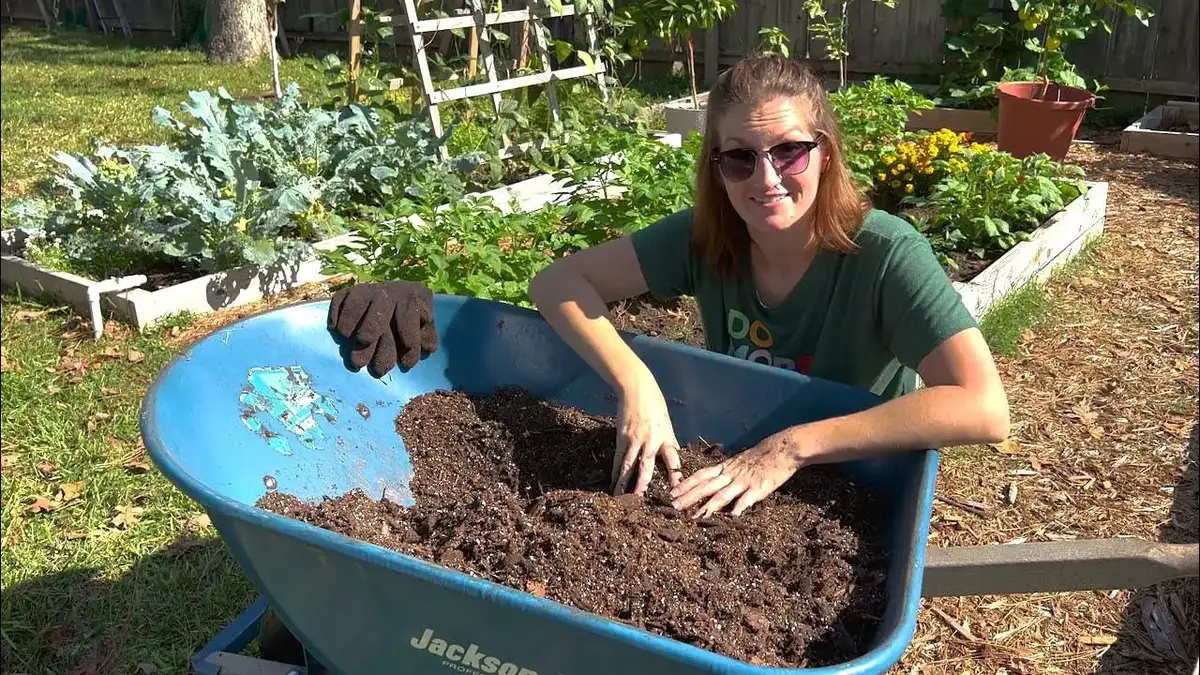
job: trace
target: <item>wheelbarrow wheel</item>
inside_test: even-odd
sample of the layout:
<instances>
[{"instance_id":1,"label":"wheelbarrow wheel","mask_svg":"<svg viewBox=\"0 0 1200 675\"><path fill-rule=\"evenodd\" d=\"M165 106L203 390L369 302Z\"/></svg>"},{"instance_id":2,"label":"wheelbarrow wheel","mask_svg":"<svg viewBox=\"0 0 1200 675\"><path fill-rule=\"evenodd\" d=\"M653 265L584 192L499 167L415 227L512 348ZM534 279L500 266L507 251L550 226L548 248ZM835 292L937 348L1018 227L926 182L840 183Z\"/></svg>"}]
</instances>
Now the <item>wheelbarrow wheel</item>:
<instances>
[{"instance_id":1,"label":"wheelbarrow wheel","mask_svg":"<svg viewBox=\"0 0 1200 675\"><path fill-rule=\"evenodd\" d=\"M261 620L258 640L259 644L260 657L266 660L298 666L304 666L306 661L302 644L290 631L274 612L269 607L265 612Z\"/></svg>"}]
</instances>

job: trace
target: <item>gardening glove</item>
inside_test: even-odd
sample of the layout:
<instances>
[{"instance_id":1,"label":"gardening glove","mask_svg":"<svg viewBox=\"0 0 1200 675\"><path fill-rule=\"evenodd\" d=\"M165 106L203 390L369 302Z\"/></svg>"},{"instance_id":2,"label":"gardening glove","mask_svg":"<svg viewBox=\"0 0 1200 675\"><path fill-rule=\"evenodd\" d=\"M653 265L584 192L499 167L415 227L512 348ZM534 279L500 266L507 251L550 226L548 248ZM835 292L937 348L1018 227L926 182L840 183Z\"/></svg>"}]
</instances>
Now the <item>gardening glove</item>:
<instances>
[{"instance_id":1,"label":"gardening glove","mask_svg":"<svg viewBox=\"0 0 1200 675\"><path fill-rule=\"evenodd\" d=\"M438 338L433 316L433 293L420 283L398 281L359 284L340 290L333 296L328 313L328 327L342 337L353 342L349 362L356 370L368 365L372 376L381 377L399 363L405 369L413 367L423 355L438 349Z\"/></svg>"}]
</instances>

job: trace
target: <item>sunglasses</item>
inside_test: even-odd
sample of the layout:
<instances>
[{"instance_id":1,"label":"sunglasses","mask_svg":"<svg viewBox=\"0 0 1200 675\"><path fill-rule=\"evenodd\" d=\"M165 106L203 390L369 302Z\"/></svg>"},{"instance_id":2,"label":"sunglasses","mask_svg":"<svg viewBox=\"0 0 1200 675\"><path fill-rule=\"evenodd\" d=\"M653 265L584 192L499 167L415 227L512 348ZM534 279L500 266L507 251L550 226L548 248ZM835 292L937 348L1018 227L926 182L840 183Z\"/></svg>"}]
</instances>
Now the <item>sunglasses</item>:
<instances>
[{"instance_id":1,"label":"sunglasses","mask_svg":"<svg viewBox=\"0 0 1200 675\"><path fill-rule=\"evenodd\" d=\"M769 157L771 164L778 173L792 175L802 173L808 168L811 151L820 145L820 135L816 141L788 141L774 146L764 152L749 148L737 148L724 151L712 150L711 161L717 164L725 179L735 182L744 181L752 177L758 169L760 157L765 154Z\"/></svg>"}]
</instances>

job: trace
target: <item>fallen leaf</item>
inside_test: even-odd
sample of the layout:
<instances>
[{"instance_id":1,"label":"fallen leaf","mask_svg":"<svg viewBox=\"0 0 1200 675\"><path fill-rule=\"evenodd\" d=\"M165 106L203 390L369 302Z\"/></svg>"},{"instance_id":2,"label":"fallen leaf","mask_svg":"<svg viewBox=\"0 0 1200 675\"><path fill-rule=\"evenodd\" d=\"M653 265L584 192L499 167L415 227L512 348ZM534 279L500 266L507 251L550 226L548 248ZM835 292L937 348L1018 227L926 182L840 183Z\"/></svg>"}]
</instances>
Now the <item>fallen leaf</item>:
<instances>
[{"instance_id":1,"label":"fallen leaf","mask_svg":"<svg viewBox=\"0 0 1200 675\"><path fill-rule=\"evenodd\" d=\"M19 461L21 455L14 453L12 454L6 454L0 455L0 471L4 471L14 467Z\"/></svg>"},{"instance_id":2,"label":"fallen leaf","mask_svg":"<svg viewBox=\"0 0 1200 675\"><path fill-rule=\"evenodd\" d=\"M110 521L115 527L122 529L129 529L137 525L140 520L140 515L144 512L143 508L130 505L116 507L114 515Z\"/></svg>"},{"instance_id":3,"label":"fallen leaf","mask_svg":"<svg viewBox=\"0 0 1200 675\"><path fill-rule=\"evenodd\" d=\"M1117 637L1109 635L1079 635L1078 640L1079 644L1083 645L1098 646L1106 646L1114 644L1117 642Z\"/></svg>"},{"instance_id":4,"label":"fallen leaf","mask_svg":"<svg viewBox=\"0 0 1200 675\"><path fill-rule=\"evenodd\" d=\"M141 352L135 349L130 349L127 354L127 360L132 363L140 363L145 361L145 355Z\"/></svg>"},{"instance_id":5,"label":"fallen leaf","mask_svg":"<svg viewBox=\"0 0 1200 675\"><path fill-rule=\"evenodd\" d=\"M55 385L50 385L46 387L46 393L49 395L54 395L62 391L62 389Z\"/></svg>"},{"instance_id":6,"label":"fallen leaf","mask_svg":"<svg viewBox=\"0 0 1200 675\"><path fill-rule=\"evenodd\" d=\"M50 461L41 461L36 466L37 470L46 478L49 478L57 472L59 466L55 463Z\"/></svg>"},{"instance_id":7,"label":"fallen leaf","mask_svg":"<svg viewBox=\"0 0 1200 675\"><path fill-rule=\"evenodd\" d=\"M1176 423L1168 421L1164 421L1162 424L1163 428L1169 433L1180 438L1185 438L1189 436L1190 432L1187 423Z\"/></svg>"},{"instance_id":8,"label":"fallen leaf","mask_svg":"<svg viewBox=\"0 0 1200 675\"><path fill-rule=\"evenodd\" d=\"M1033 330L1029 329L1023 329L1020 334L1021 341L1024 343L1032 342L1036 335Z\"/></svg>"},{"instance_id":9,"label":"fallen leaf","mask_svg":"<svg viewBox=\"0 0 1200 675\"><path fill-rule=\"evenodd\" d=\"M31 503L26 506L26 510L33 513L42 513L52 511L55 505L45 496L36 496Z\"/></svg>"},{"instance_id":10,"label":"fallen leaf","mask_svg":"<svg viewBox=\"0 0 1200 675\"><path fill-rule=\"evenodd\" d=\"M1042 465L1040 461L1032 455L1028 457L1028 461L1033 471L1038 472L1042 471Z\"/></svg>"},{"instance_id":11,"label":"fallen leaf","mask_svg":"<svg viewBox=\"0 0 1200 675\"><path fill-rule=\"evenodd\" d=\"M71 356L62 356L59 365L59 370L63 372L83 372L86 368L86 364L81 359Z\"/></svg>"},{"instance_id":12,"label":"fallen leaf","mask_svg":"<svg viewBox=\"0 0 1200 675\"><path fill-rule=\"evenodd\" d=\"M1014 440L1010 438L1005 440L998 444L993 444L990 446L1002 454L1015 455L1025 453L1024 449Z\"/></svg>"},{"instance_id":13,"label":"fallen leaf","mask_svg":"<svg viewBox=\"0 0 1200 675\"><path fill-rule=\"evenodd\" d=\"M1017 499L1018 489L1016 481L1011 481L1006 492L1006 499L1009 505L1014 505Z\"/></svg>"},{"instance_id":14,"label":"fallen leaf","mask_svg":"<svg viewBox=\"0 0 1200 675\"><path fill-rule=\"evenodd\" d=\"M101 386L101 393L106 396L120 396L121 394L120 390L119 390L104 386Z\"/></svg>"},{"instance_id":15,"label":"fallen leaf","mask_svg":"<svg viewBox=\"0 0 1200 675\"><path fill-rule=\"evenodd\" d=\"M88 538L90 535L90 533L81 531L71 531L64 534L63 537L67 540L79 540Z\"/></svg>"},{"instance_id":16,"label":"fallen leaf","mask_svg":"<svg viewBox=\"0 0 1200 675\"><path fill-rule=\"evenodd\" d=\"M547 590L545 584L537 581L528 581L525 585L526 591L537 597L544 597Z\"/></svg>"},{"instance_id":17,"label":"fallen leaf","mask_svg":"<svg viewBox=\"0 0 1200 675\"><path fill-rule=\"evenodd\" d=\"M1098 426L1094 426L1089 428L1089 433L1093 438L1098 439L1102 438L1105 432L1103 428Z\"/></svg>"},{"instance_id":18,"label":"fallen leaf","mask_svg":"<svg viewBox=\"0 0 1200 675\"><path fill-rule=\"evenodd\" d=\"M169 332L171 337L177 337L181 334L182 330L179 326L172 326Z\"/></svg>"},{"instance_id":19,"label":"fallen leaf","mask_svg":"<svg viewBox=\"0 0 1200 675\"><path fill-rule=\"evenodd\" d=\"M41 318L49 314L52 310L19 310L13 314L13 322L26 322Z\"/></svg>"},{"instance_id":20,"label":"fallen leaf","mask_svg":"<svg viewBox=\"0 0 1200 675\"><path fill-rule=\"evenodd\" d=\"M86 427L89 432L92 433L96 432L99 427L100 423L111 419L111 415L107 413L98 412L89 417L86 423Z\"/></svg>"},{"instance_id":21,"label":"fallen leaf","mask_svg":"<svg viewBox=\"0 0 1200 675\"><path fill-rule=\"evenodd\" d=\"M135 675L156 675L157 671L157 666L150 663L143 663L138 665Z\"/></svg>"},{"instance_id":22,"label":"fallen leaf","mask_svg":"<svg viewBox=\"0 0 1200 675\"><path fill-rule=\"evenodd\" d=\"M100 352L100 356L107 358L111 358L115 359L121 357L119 350L113 346L109 346L104 349Z\"/></svg>"},{"instance_id":23,"label":"fallen leaf","mask_svg":"<svg viewBox=\"0 0 1200 675\"><path fill-rule=\"evenodd\" d=\"M138 474L147 472L152 468L151 464L143 457L137 457L127 461L123 464L123 468L130 473Z\"/></svg>"},{"instance_id":24,"label":"fallen leaf","mask_svg":"<svg viewBox=\"0 0 1200 675\"><path fill-rule=\"evenodd\" d=\"M198 514L188 518L184 523L184 528L189 531L196 532L208 529L211 525L211 518L206 514Z\"/></svg>"},{"instance_id":25,"label":"fallen leaf","mask_svg":"<svg viewBox=\"0 0 1200 675\"><path fill-rule=\"evenodd\" d=\"M1079 279L1081 285L1086 288L1092 288L1100 284L1094 279L1090 277L1084 276Z\"/></svg>"},{"instance_id":26,"label":"fallen leaf","mask_svg":"<svg viewBox=\"0 0 1200 675\"><path fill-rule=\"evenodd\" d=\"M13 371L20 370L20 366L17 362L9 360L6 353L6 348L0 345L0 370L5 371Z\"/></svg>"},{"instance_id":27,"label":"fallen leaf","mask_svg":"<svg viewBox=\"0 0 1200 675\"><path fill-rule=\"evenodd\" d=\"M59 488L59 500L62 504L66 504L76 500L82 495L86 485L86 481L81 481L77 482L60 484Z\"/></svg>"},{"instance_id":28,"label":"fallen leaf","mask_svg":"<svg viewBox=\"0 0 1200 675\"><path fill-rule=\"evenodd\" d=\"M1082 402L1074 406L1072 410L1080 421L1090 427L1094 424L1098 416L1091 408L1087 402Z\"/></svg>"}]
</instances>

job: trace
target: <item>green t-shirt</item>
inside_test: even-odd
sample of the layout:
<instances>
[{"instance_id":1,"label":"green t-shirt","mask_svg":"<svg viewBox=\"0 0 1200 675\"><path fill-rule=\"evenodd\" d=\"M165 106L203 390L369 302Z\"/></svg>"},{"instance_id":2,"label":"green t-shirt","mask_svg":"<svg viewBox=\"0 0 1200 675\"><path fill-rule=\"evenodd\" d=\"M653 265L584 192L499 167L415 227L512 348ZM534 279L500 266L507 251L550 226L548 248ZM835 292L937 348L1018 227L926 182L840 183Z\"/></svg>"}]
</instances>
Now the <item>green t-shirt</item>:
<instances>
[{"instance_id":1,"label":"green t-shirt","mask_svg":"<svg viewBox=\"0 0 1200 675\"><path fill-rule=\"evenodd\" d=\"M799 282L777 306L766 307L759 303L752 279L721 279L694 253L691 244L692 211L683 210L632 234L632 240L651 294L662 300L691 295L698 305L710 350L857 386L889 400L916 389L916 365L942 341L976 324L924 237L905 220L881 210L871 210L857 236L858 250L850 254L821 250Z\"/></svg>"}]
</instances>

